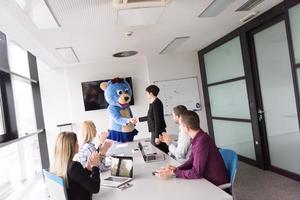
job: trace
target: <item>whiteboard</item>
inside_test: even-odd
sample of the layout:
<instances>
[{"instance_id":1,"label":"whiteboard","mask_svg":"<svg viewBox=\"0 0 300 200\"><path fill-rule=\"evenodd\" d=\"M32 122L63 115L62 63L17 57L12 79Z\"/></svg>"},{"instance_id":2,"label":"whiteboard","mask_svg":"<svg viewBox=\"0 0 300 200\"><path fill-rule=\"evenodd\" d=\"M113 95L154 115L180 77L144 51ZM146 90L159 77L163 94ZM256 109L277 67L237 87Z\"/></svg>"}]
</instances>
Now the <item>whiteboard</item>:
<instances>
[{"instance_id":1,"label":"whiteboard","mask_svg":"<svg viewBox=\"0 0 300 200\"><path fill-rule=\"evenodd\" d=\"M196 111L201 109L200 99L199 94L199 89L198 84L197 77L193 77L189 78L186 78L169 80L155 81L154 80L154 84L160 88L160 91L158 95L159 98L162 102L164 106L164 115L168 115L172 114L173 107L177 106L178 105L183 105L187 107L187 109Z\"/></svg>"}]
</instances>

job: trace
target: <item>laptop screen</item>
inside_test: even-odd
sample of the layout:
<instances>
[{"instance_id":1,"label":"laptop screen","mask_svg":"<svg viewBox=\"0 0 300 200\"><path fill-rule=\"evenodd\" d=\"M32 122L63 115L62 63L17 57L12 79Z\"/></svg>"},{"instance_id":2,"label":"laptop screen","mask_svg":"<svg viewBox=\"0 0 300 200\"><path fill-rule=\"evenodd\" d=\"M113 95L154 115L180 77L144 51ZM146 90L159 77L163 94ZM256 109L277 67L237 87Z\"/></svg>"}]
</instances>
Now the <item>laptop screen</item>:
<instances>
[{"instance_id":1,"label":"laptop screen","mask_svg":"<svg viewBox=\"0 0 300 200\"><path fill-rule=\"evenodd\" d=\"M128 177L132 178L133 176L133 157L127 156L112 156L111 171L111 175L113 176Z\"/></svg>"}]
</instances>

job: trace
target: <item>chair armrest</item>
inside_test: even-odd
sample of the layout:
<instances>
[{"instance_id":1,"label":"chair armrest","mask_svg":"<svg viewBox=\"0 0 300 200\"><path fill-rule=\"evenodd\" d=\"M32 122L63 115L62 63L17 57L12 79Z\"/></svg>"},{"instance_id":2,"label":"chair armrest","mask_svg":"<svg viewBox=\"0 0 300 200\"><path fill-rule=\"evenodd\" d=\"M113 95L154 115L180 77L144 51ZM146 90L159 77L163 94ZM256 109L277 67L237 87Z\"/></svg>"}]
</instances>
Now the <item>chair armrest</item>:
<instances>
[{"instance_id":1,"label":"chair armrest","mask_svg":"<svg viewBox=\"0 0 300 200\"><path fill-rule=\"evenodd\" d=\"M231 183L227 183L223 184L218 186L218 187L223 190L231 187Z\"/></svg>"}]
</instances>

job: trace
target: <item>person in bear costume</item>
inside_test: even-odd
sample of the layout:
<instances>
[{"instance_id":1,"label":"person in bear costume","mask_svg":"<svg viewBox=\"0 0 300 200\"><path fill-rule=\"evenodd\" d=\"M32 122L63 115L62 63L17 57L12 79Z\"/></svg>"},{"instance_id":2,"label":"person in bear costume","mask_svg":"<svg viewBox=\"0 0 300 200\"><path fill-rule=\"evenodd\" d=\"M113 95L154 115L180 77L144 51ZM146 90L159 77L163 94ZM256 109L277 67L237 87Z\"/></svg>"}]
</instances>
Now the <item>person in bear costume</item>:
<instances>
[{"instance_id":1,"label":"person in bear costume","mask_svg":"<svg viewBox=\"0 0 300 200\"><path fill-rule=\"evenodd\" d=\"M129 102L131 101L132 93L130 86L126 80L121 78L115 78L107 82L102 82L99 87L104 91L104 95L106 100L109 105L107 110L109 117L109 131L108 129L109 134L108 139L110 139L119 142L126 142L133 141L134 137L139 132L135 129L135 125L136 121L135 118L133 118L131 110L129 106Z\"/></svg>"}]
</instances>

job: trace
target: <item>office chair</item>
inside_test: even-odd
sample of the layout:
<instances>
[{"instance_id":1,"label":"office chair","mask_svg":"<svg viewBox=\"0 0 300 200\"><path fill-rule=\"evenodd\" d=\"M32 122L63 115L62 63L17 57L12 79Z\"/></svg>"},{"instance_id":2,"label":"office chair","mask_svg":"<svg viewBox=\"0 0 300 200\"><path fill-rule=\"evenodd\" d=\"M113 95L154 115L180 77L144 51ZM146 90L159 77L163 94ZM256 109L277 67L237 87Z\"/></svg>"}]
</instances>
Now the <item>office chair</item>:
<instances>
[{"instance_id":1,"label":"office chair","mask_svg":"<svg viewBox=\"0 0 300 200\"><path fill-rule=\"evenodd\" d=\"M50 199L53 200L66 200L68 199L67 196L66 188L64 182L64 181L61 177L57 176L56 175L49 172L44 169L43 168L44 179L47 186L48 191Z\"/></svg>"},{"instance_id":2,"label":"office chair","mask_svg":"<svg viewBox=\"0 0 300 200\"><path fill-rule=\"evenodd\" d=\"M230 192L228 193L232 194L232 188L234 181L237 169L238 160L238 156L237 155L234 151L227 149L219 149L219 151L224 161L229 177L229 183L223 184L219 186L218 187L224 190Z\"/></svg>"}]
</instances>

